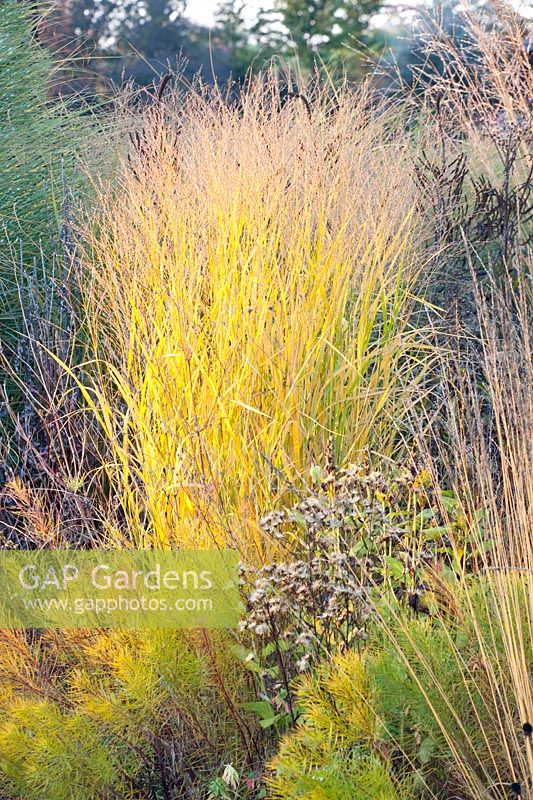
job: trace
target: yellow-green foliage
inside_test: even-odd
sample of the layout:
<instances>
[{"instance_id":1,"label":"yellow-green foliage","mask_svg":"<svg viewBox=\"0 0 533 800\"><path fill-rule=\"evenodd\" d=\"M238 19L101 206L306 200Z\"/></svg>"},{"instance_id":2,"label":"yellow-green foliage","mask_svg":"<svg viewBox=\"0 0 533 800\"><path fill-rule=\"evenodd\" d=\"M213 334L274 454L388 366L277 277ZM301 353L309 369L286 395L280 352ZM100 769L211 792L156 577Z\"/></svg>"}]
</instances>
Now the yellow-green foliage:
<instances>
[{"instance_id":1,"label":"yellow-green foliage","mask_svg":"<svg viewBox=\"0 0 533 800\"><path fill-rule=\"evenodd\" d=\"M301 679L297 697L305 709L306 725L311 728L318 739L330 739L334 735L335 743L341 747L357 742L372 740L375 734L375 716L372 709L372 696L370 683L362 656L357 651L350 651L334 659L333 665L327 664L319 669L317 676L307 676Z\"/></svg>"},{"instance_id":2,"label":"yellow-green foliage","mask_svg":"<svg viewBox=\"0 0 533 800\"><path fill-rule=\"evenodd\" d=\"M113 541L156 542L161 546L231 542L255 555L262 554L256 518L272 507L281 490L301 476L324 451L330 438L341 461L371 443L389 453L421 368L419 339L410 328L414 285L421 263L416 251L419 231L413 213L413 189L407 161L409 142L385 115L381 119L365 111L365 97L340 96L334 109L322 97L310 118L301 102L279 106L277 85L250 90L237 110L216 99L169 98L164 112L152 112L138 121L142 144L124 165L118 189L102 189L96 236L89 227L84 299L93 346L92 383L86 383L85 396L100 422L112 454L105 459L110 482L124 509L126 525L108 527Z\"/></svg>"},{"instance_id":3,"label":"yellow-green foliage","mask_svg":"<svg viewBox=\"0 0 533 800\"><path fill-rule=\"evenodd\" d=\"M126 796L121 790L125 781L132 781L141 765L132 753L118 753L101 724L85 714L63 708L51 700L22 699L12 702L0 728L0 770L2 774L2 783L8 792L26 800L69 800L87 800L88 796L95 800L112 796Z\"/></svg>"},{"instance_id":4,"label":"yellow-green foliage","mask_svg":"<svg viewBox=\"0 0 533 800\"><path fill-rule=\"evenodd\" d=\"M242 739L232 714L247 693L224 646L223 637L180 634L164 630L138 631L47 633L31 644L20 634L3 633L0 643L0 677L3 691L0 700L0 791L3 796L25 800L86 800L144 798L155 792L181 790L183 796L196 796L225 759L239 765L245 756Z\"/></svg>"},{"instance_id":5,"label":"yellow-green foliage","mask_svg":"<svg viewBox=\"0 0 533 800\"><path fill-rule=\"evenodd\" d=\"M302 679L298 692L298 700L304 710L298 727L284 738L277 755L271 764L271 774L269 780L270 796L278 800L367 800L370 796L376 800L396 800L408 796L408 784L393 780L386 762L375 755L378 731L371 686L362 656L353 650L334 658L332 662L321 667L316 674Z\"/></svg>"}]
</instances>

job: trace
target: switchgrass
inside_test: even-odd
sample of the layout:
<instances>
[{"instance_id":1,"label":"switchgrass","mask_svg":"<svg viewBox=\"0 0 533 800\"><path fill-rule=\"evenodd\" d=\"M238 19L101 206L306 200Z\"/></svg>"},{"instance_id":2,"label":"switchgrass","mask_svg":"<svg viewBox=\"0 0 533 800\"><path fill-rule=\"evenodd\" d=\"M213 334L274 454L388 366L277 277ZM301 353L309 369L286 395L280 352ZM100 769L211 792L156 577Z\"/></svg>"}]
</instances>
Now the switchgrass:
<instances>
[{"instance_id":1,"label":"switchgrass","mask_svg":"<svg viewBox=\"0 0 533 800\"><path fill-rule=\"evenodd\" d=\"M365 92L282 101L280 86L273 80L250 87L237 107L216 94L175 96L143 113L116 188L100 187L98 216L85 227L83 304L93 359L82 391L103 430L110 454L103 464L124 516L123 531L109 525L108 535L117 543L168 546L232 544L257 559L263 556L256 518L306 477L306 472L331 444L338 460L351 459L366 446L392 455L398 442L398 431L426 368L423 338L414 325L420 303L414 294L424 262L417 250L418 229L408 157L409 143L394 114L384 115L371 108Z\"/></svg>"}]
</instances>

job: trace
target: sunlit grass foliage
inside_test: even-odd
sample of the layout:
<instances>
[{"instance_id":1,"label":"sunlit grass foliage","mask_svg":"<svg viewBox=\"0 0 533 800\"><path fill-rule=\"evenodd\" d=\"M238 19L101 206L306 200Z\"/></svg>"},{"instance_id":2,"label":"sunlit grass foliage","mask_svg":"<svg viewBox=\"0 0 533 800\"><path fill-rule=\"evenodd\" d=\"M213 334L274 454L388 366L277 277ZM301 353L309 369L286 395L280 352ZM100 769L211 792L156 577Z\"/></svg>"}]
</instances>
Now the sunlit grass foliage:
<instances>
[{"instance_id":1,"label":"sunlit grass foliage","mask_svg":"<svg viewBox=\"0 0 533 800\"><path fill-rule=\"evenodd\" d=\"M170 545L228 543L260 552L255 520L323 454L330 441L338 459L351 459L366 446L392 454L405 411L414 399L414 388L425 368L413 314L419 304L413 293L423 262L417 250L418 231L407 159L408 143L390 116L371 110L366 95L317 96L309 107L299 98L280 100L280 86L276 82L251 88L237 108L214 96L173 97L142 115L117 188L100 187L100 208L86 234L84 304L94 361L84 390L111 448L105 468L121 502L130 542Z\"/></svg>"}]
</instances>

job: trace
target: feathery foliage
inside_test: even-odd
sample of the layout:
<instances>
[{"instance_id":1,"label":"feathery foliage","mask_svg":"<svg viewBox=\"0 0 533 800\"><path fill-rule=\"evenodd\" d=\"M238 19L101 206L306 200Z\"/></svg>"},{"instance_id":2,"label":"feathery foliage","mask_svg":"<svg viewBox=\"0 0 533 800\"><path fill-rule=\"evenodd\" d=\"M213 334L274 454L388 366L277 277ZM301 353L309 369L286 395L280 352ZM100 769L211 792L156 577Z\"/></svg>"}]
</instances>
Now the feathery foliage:
<instances>
[{"instance_id":1,"label":"feathery foliage","mask_svg":"<svg viewBox=\"0 0 533 800\"><path fill-rule=\"evenodd\" d=\"M271 772L268 782L273 800L297 799L314 800L363 800L370 797L380 800L398 800L409 797L410 782L393 779L385 761L379 758L377 747L379 734L374 706L374 692L362 656L353 650L321 666L314 675L301 678L297 693L298 699L303 709L301 719L296 729L282 740L279 751L271 764Z\"/></svg>"},{"instance_id":2,"label":"feathery foliage","mask_svg":"<svg viewBox=\"0 0 533 800\"><path fill-rule=\"evenodd\" d=\"M0 642L0 674L2 685L0 736L0 785L7 796L27 800L76 800L145 797L198 797L225 758L245 768L253 755L242 745L249 721L236 708L247 690L222 638L157 630L153 631L46 632L40 640L30 642L19 632L3 632Z\"/></svg>"}]
</instances>

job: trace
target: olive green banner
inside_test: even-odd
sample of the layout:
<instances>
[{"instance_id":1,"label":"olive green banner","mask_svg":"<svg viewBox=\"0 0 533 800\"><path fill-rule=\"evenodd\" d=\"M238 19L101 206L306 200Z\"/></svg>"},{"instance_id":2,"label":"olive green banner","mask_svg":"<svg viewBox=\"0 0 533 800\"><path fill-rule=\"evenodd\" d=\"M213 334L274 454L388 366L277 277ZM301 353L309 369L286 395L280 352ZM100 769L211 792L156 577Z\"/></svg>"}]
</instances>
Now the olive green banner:
<instances>
[{"instance_id":1,"label":"olive green banner","mask_svg":"<svg viewBox=\"0 0 533 800\"><path fill-rule=\"evenodd\" d=\"M237 626L240 614L238 579L238 553L230 550L176 550L172 551L140 550L37 550L33 551L0 551L0 628L231 628Z\"/></svg>"}]
</instances>

